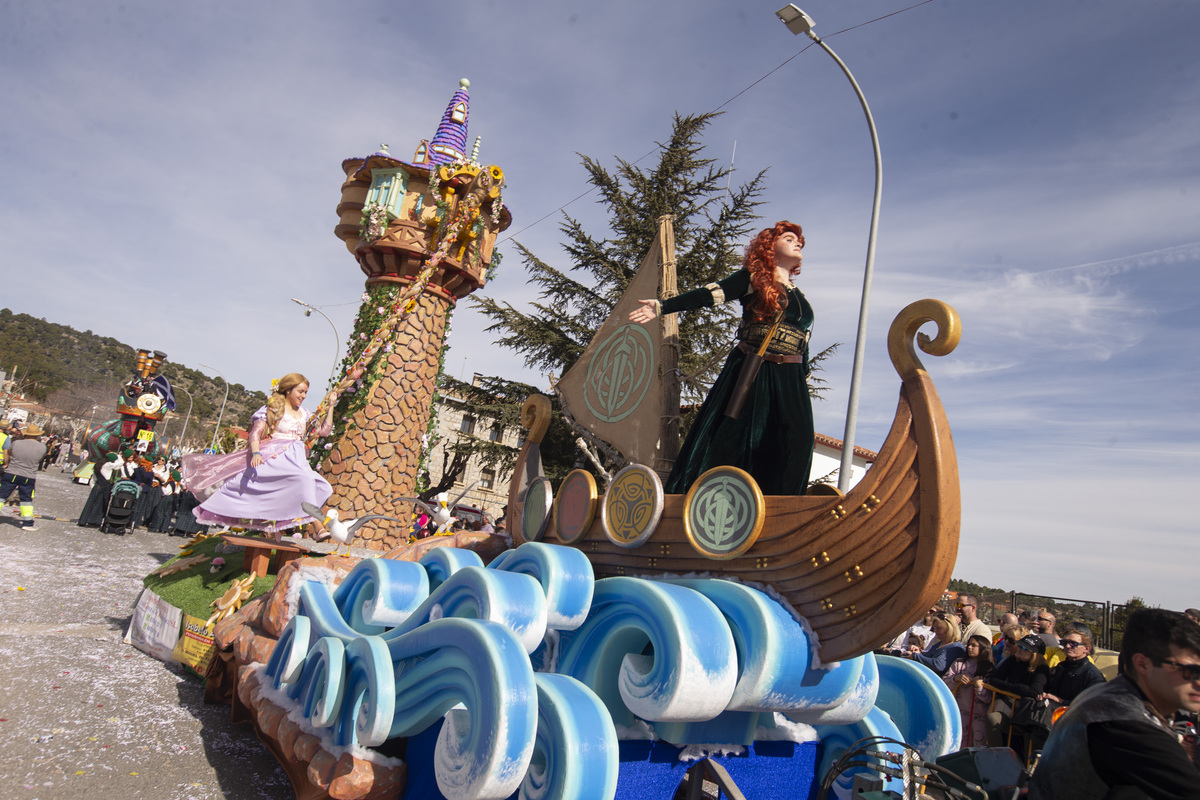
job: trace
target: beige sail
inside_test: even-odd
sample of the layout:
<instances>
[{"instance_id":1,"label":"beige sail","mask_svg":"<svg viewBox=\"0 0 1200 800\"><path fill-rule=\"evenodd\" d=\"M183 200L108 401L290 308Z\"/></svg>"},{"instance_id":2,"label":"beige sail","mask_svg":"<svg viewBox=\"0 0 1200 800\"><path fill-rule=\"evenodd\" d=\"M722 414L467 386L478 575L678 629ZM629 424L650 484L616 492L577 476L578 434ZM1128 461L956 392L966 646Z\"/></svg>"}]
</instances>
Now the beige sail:
<instances>
[{"instance_id":1,"label":"beige sail","mask_svg":"<svg viewBox=\"0 0 1200 800\"><path fill-rule=\"evenodd\" d=\"M662 456L673 457L678 442L663 442L664 418L671 421L677 414L677 407L667 408L663 388L664 379L675 383L675 323L672 317L665 332L662 317L647 326L629 322L629 313L638 307L638 300L674 293L674 245L672 217L666 216L659 219L659 230L633 281L579 360L555 387L566 412L579 425L617 450L629 462L649 465L660 471L670 469L670 463L662 463ZM669 425L667 439L673 434Z\"/></svg>"}]
</instances>

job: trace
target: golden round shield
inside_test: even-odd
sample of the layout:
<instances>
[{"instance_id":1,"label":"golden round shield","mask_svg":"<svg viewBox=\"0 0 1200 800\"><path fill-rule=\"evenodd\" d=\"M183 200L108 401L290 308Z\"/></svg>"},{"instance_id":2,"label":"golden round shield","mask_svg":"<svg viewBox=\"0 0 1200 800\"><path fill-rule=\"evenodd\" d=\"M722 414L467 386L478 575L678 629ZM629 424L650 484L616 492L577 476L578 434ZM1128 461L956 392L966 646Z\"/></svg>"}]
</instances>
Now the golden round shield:
<instances>
[{"instance_id":1,"label":"golden round shield","mask_svg":"<svg viewBox=\"0 0 1200 800\"><path fill-rule=\"evenodd\" d=\"M720 466L707 471L695 481L685 497L683 520L686 535L695 549L706 557L719 560L733 559L745 553L758 538L766 517L764 496L753 477L743 470L730 466Z\"/></svg>"},{"instance_id":2,"label":"golden round shield","mask_svg":"<svg viewBox=\"0 0 1200 800\"><path fill-rule=\"evenodd\" d=\"M601 520L606 537L616 546L633 549L640 546L651 537L662 515L664 496L661 480L657 474L648 467L638 464L632 464L622 469L614 478L605 496L601 509Z\"/></svg>"}]
</instances>

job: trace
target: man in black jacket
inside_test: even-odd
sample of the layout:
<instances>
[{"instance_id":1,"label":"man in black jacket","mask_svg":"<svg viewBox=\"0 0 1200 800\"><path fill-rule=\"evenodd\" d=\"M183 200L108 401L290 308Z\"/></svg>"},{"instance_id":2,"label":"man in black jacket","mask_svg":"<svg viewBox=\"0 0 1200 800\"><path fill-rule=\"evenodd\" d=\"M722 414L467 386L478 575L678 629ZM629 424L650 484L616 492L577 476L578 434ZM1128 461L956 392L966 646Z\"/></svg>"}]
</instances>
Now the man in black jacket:
<instances>
[{"instance_id":1,"label":"man in black jacket","mask_svg":"<svg viewBox=\"0 0 1200 800\"><path fill-rule=\"evenodd\" d=\"M1151 798L1169 800L1200 798L1200 774L1170 723L1177 711L1200 711L1200 626L1180 613L1157 609L1138 609L1128 619L1119 664L1122 673L1112 681L1084 690L1052 729L1042 757L1030 783L1029 800L1092 798Z\"/></svg>"},{"instance_id":2,"label":"man in black jacket","mask_svg":"<svg viewBox=\"0 0 1200 800\"><path fill-rule=\"evenodd\" d=\"M1092 641L1090 633L1084 630L1071 629L1060 638L1060 645L1066 657L1059 664L1050 670L1050 675L1043 692L1038 699L1048 698L1061 705L1068 705L1087 688L1105 681L1103 674L1089 659L1092 649Z\"/></svg>"}]
</instances>

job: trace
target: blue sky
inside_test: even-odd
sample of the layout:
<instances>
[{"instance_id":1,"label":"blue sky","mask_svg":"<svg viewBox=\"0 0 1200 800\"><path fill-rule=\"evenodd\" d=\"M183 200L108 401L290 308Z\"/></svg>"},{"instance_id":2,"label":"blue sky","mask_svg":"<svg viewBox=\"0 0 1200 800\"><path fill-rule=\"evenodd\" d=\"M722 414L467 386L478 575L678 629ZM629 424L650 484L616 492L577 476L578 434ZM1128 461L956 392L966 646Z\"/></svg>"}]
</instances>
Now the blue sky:
<instances>
[{"instance_id":1,"label":"blue sky","mask_svg":"<svg viewBox=\"0 0 1200 800\"><path fill-rule=\"evenodd\" d=\"M43 2L0 8L0 256L0 305L168 353L191 367L212 363L233 382L264 389L272 376L300 369L320 387L333 362L334 334L319 316L305 318L291 296L319 305L348 334L362 287L360 271L333 231L343 158L366 155L385 142L400 155L431 135L460 77L471 79L471 136L482 135L481 159L505 169L513 236L549 262L565 268L556 210L587 188L577 152L602 160L640 158L669 133L671 115L724 108L705 140L713 158L734 158L735 180L769 167L764 218L801 221L808 240L802 286L818 312L814 344L845 343L827 375L834 389L817 410L818 430L841 436L873 185L870 143L857 99L831 59L814 46L772 73L809 43L777 22L771 2L316 2L205 4ZM1020 2L824 0L803 5L863 86L879 127L884 166L884 193L858 444L877 449L893 414L897 383L883 345L890 318L909 301L934 296L954 304L964 319L959 351L926 363L948 408L960 461L965 516L957 575L979 583L1086 599L1122 601L1135 594L1168 607L1200 606L1200 527L1191 499L1200 471L1200 280L1200 61L1195 46L1200 4L1183 0ZM485 323L465 304L456 314L447 366L455 375L500 374L545 384L481 332ZM510 239L500 276L483 291L520 306L533 298ZM566 209L595 230L603 212L589 195Z\"/></svg>"}]
</instances>

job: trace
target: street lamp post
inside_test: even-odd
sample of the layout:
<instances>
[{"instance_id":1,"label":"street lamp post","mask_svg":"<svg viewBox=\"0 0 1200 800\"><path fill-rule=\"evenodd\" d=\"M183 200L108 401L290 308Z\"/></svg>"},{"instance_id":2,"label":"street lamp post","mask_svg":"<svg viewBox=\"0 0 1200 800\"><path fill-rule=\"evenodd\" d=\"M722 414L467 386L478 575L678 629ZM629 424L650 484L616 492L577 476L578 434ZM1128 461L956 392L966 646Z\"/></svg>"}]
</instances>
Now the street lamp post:
<instances>
[{"instance_id":1,"label":"street lamp post","mask_svg":"<svg viewBox=\"0 0 1200 800\"><path fill-rule=\"evenodd\" d=\"M223 374L214 367L202 363L201 366L211 369L219 375L225 383L225 392L218 419L210 445L210 450L215 452L215 445L219 431L220 424L223 418L223 413L228 396L229 385L227 380Z\"/></svg>"},{"instance_id":2,"label":"street lamp post","mask_svg":"<svg viewBox=\"0 0 1200 800\"><path fill-rule=\"evenodd\" d=\"M305 308L305 317L310 316L314 311L322 316L330 325L333 330L335 338L335 355L330 377L330 387L334 385L338 370L340 350L340 336L334 323L325 313L318 308L308 303L296 298L291 298L291 301Z\"/></svg>"},{"instance_id":3,"label":"street lamp post","mask_svg":"<svg viewBox=\"0 0 1200 800\"><path fill-rule=\"evenodd\" d=\"M869 128L875 160L875 188L866 259L847 413L837 488L844 492L849 490L852 465L862 367L865 351L867 321L876 247L876 238L882 191L882 176L881 155L876 127L866 99L853 75L845 64L829 46L813 32L814 21L793 3L775 12L793 34L806 34L833 58L849 80L862 106Z\"/></svg>"},{"instance_id":4,"label":"street lamp post","mask_svg":"<svg viewBox=\"0 0 1200 800\"><path fill-rule=\"evenodd\" d=\"M178 385L177 389L187 394L189 401L189 408L187 413L185 416L185 421L180 436L180 451L182 454L182 446L184 446L184 438L190 417L190 415L192 408L192 397L189 391Z\"/></svg>"}]
</instances>

